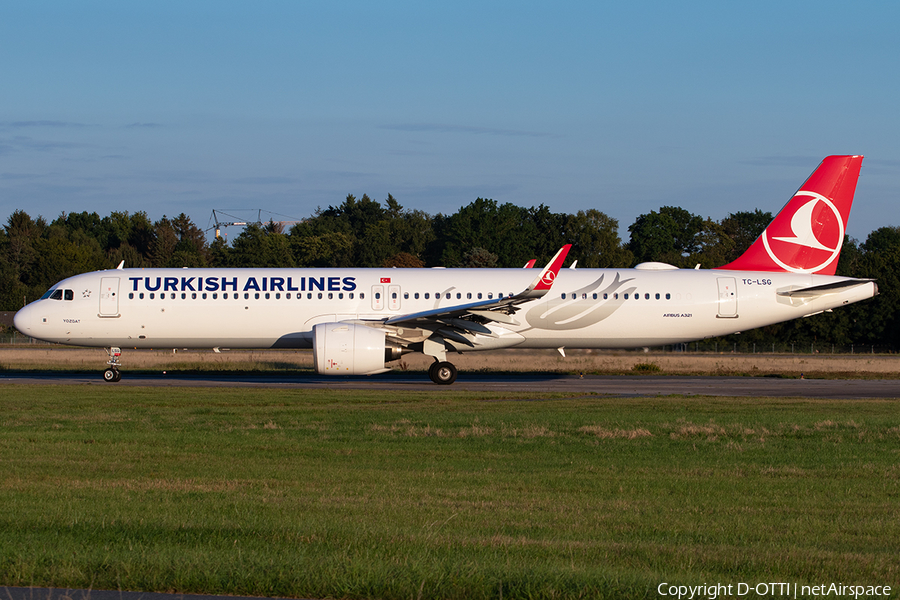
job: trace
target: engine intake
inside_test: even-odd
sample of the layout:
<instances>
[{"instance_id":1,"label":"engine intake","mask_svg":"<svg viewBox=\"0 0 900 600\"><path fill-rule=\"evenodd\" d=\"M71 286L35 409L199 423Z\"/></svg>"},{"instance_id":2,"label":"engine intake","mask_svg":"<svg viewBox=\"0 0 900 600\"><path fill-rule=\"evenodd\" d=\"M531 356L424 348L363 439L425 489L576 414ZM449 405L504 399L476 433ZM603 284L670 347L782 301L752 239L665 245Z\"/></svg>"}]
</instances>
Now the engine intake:
<instances>
[{"instance_id":1,"label":"engine intake","mask_svg":"<svg viewBox=\"0 0 900 600\"><path fill-rule=\"evenodd\" d=\"M344 323L324 323L313 326L313 353L317 373L333 375L369 375L387 371L386 362L400 358L407 350L403 348L386 344L386 332L361 325Z\"/></svg>"}]
</instances>

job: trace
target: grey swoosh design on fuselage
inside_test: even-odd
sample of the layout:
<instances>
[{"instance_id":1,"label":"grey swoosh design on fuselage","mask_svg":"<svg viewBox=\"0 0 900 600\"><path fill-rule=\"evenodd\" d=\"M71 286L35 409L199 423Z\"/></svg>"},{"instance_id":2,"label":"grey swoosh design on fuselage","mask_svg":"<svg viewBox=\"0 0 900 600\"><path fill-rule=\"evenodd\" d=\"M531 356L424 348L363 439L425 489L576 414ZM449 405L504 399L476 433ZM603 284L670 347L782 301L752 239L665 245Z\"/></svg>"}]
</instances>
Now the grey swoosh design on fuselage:
<instances>
[{"instance_id":1,"label":"grey swoosh design on fuselage","mask_svg":"<svg viewBox=\"0 0 900 600\"><path fill-rule=\"evenodd\" d=\"M597 323L607 318L620 308L625 301L624 294L633 292L635 288L619 289L634 278L620 280L620 274L616 273L615 279L597 295L608 294L609 300L580 300L581 294L591 294L602 285L605 275L588 285L575 291L573 300L557 298L557 299L535 307L526 312L525 319L532 328L550 330L569 330L583 328ZM613 298L618 291L619 297Z\"/></svg>"}]
</instances>

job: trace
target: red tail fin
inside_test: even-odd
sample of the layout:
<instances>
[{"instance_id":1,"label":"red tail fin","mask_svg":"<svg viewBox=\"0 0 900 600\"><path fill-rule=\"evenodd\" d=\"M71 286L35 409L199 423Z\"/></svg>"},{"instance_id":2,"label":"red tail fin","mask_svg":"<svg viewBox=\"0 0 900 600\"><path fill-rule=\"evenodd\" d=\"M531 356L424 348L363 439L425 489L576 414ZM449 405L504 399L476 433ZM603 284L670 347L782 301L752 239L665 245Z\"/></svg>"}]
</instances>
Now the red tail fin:
<instances>
[{"instance_id":1,"label":"red tail fin","mask_svg":"<svg viewBox=\"0 0 900 600\"><path fill-rule=\"evenodd\" d=\"M859 156L828 156L824 160L746 252L733 262L718 268L732 270L809 273L831 275L835 273L863 157Z\"/></svg>"}]
</instances>

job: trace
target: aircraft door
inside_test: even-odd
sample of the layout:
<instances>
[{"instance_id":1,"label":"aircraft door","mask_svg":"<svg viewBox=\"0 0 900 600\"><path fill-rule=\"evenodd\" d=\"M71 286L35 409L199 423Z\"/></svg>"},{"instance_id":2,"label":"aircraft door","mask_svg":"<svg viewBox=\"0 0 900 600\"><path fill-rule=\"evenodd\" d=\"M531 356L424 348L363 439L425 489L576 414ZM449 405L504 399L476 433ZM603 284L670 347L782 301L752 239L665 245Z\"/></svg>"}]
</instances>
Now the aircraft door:
<instances>
[{"instance_id":1,"label":"aircraft door","mask_svg":"<svg viewBox=\"0 0 900 600\"><path fill-rule=\"evenodd\" d=\"M732 277L717 277L718 293L718 312L717 316L720 318L734 318L738 317L737 310L736 279Z\"/></svg>"},{"instance_id":2,"label":"aircraft door","mask_svg":"<svg viewBox=\"0 0 900 600\"><path fill-rule=\"evenodd\" d=\"M118 294L120 278L116 277L101 277L99 317L114 317L119 316Z\"/></svg>"},{"instance_id":3,"label":"aircraft door","mask_svg":"<svg viewBox=\"0 0 900 600\"><path fill-rule=\"evenodd\" d=\"M388 302L389 310L395 311L400 309L401 305L401 301L400 297L401 291L401 287L398 285L390 285L388 289Z\"/></svg>"},{"instance_id":4,"label":"aircraft door","mask_svg":"<svg viewBox=\"0 0 900 600\"><path fill-rule=\"evenodd\" d=\"M372 285L372 292L371 296L372 300L372 309L378 311L383 310L384 306L384 285Z\"/></svg>"}]
</instances>

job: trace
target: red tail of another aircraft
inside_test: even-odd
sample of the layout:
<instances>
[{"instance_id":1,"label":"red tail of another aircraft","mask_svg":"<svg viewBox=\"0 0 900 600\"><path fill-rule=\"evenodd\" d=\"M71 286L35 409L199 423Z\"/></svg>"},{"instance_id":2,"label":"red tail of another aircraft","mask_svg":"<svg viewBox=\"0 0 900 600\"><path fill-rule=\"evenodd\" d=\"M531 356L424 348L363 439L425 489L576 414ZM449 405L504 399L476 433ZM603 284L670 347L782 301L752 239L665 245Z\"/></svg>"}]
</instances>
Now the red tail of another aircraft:
<instances>
[{"instance_id":1,"label":"red tail of another aircraft","mask_svg":"<svg viewBox=\"0 0 900 600\"><path fill-rule=\"evenodd\" d=\"M817 168L746 252L733 262L718 268L728 270L809 273L827 275L835 274L863 157L859 156L828 156Z\"/></svg>"}]
</instances>

